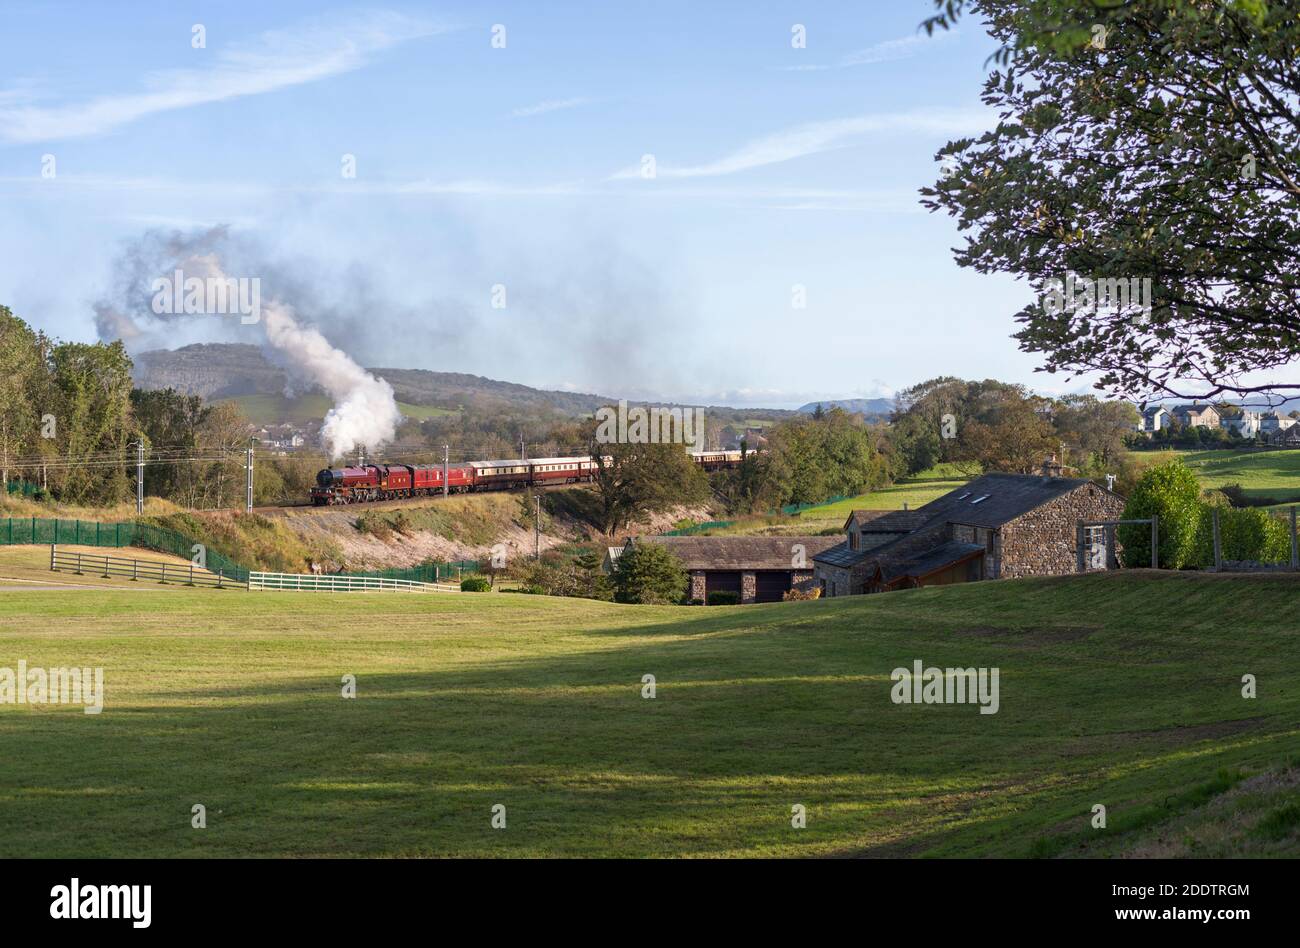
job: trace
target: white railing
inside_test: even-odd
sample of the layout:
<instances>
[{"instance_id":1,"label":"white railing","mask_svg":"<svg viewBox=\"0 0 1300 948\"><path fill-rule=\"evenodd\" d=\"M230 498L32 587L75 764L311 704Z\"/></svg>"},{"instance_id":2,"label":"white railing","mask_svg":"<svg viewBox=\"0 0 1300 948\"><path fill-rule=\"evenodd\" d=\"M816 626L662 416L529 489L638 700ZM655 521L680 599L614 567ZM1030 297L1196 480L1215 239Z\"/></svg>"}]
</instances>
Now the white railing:
<instances>
[{"instance_id":1,"label":"white railing","mask_svg":"<svg viewBox=\"0 0 1300 948\"><path fill-rule=\"evenodd\" d=\"M337 592L375 590L421 592L439 591L443 592L460 590L445 586L407 580L389 578L323 574L291 574L260 572L249 572L248 589L253 590L284 590Z\"/></svg>"}]
</instances>

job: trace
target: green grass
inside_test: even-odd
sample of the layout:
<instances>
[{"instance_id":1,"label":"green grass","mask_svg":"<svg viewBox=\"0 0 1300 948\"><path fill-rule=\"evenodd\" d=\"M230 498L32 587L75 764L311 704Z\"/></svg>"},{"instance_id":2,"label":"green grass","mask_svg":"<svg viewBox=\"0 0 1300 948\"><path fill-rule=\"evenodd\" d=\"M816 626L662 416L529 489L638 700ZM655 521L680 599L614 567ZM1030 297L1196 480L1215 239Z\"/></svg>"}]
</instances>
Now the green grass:
<instances>
[{"instance_id":1,"label":"green grass","mask_svg":"<svg viewBox=\"0 0 1300 948\"><path fill-rule=\"evenodd\" d=\"M323 419L333 403L327 396L316 394L307 394L290 399L280 395L245 395L221 400L236 403L250 422L260 425L283 424L302 424ZM399 402L398 407L403 416L420 420L456 413L451 410L428 406L420 406Z\"/></svg>"},{"instance_id":2,"label":"green grass","mask_svg":"<svg viewBox=\"0 0 1300 948\"><path fill-rule=\"evenodd\" d=\"M1294 577L1126 573L942 587L847 599L741 607L637 607L516 595L279 594L205 590L0 592L0 666L104 666L108 698L98 717L67 707L0 705L0 856L171 856L992 855L1087 854L1087 846L1143 846L1165 821L1193 819L1300 755L1300 667L1294 660L1300 602ZM916 659L938 666L999 666L1001 711L981 716L975 707L893 705L889 672ZM1271 797L1241 829L1262 825L1255 854L1299 854L1295 819ZM1112 830L1089 830L1092 805L1106 803ZM1239 681L1246 672L1258 676L1259 698L1242 699ZM206 805L208 829L190 829L191 806ZM357 675L357 699L339 697L344 674ZM507 806L507 829L490 828L491 807ZM807 829L789 825L794 804L807 806ZM657 676L657 698L640 697L645 674Z\"/></svg>"},{"instance_id":3,"label":"green grass","mask_svg":"<svg viewBox=\"0 0 1300 948\"><path fill-rule=\"evenodd\" d=\"M1300 503L1300 450L1216 450L1194 451L1180 450L1154 453L1138 452L1137 457L1151 457L1157 461L1177 456L1194 471L1202 485L1208 489L1235 483L1241 484L1247 496L1261 498L1274 498L1281 503Z\"/></svg>"}]
</instances>

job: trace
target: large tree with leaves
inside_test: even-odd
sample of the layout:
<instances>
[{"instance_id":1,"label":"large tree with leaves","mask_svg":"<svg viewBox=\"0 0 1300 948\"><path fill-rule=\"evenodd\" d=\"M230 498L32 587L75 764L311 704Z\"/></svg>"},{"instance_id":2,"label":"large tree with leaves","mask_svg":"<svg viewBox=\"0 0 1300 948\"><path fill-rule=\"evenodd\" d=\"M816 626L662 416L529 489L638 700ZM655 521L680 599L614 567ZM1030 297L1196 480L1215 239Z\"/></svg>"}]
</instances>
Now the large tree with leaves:
<instances>
[{"instance_id":1,"label":"large tree with leaves","mask_svg":"<svg viewBox=\"0 0 1300 948\"><path fill-rule=\"evenodd\" d=\"M1003 45L982 95L1000 119L982 136L950 142L940 153L948 168L934 187L923 190L923 204L952 214L968 237L955 256L962 266L1025 277L1039 298L1019 312L1021 349L1041 354L1046 372L1098 372L1100 388L1136 396L1244 393L1300 389L1266 372L1300 355L1300 6L1296 0L935 0L937 15L924 25L931 30L948 27L961 15L977 15ZM1069 274L1115 279L1151 279L1154 300L1148 313L1135 303L1088 309L1045 305L1044 289Z\"/></svg>"},{"instance_id":2,"label":"large tree with leaves","mask_svg":"<svg viewBox=\"0 0 1300 948\"><path fill-rule=\"evenodd\" d=\"M600 528L610 537L635 520L647 515L662 512L680 504L702 503L710 497L707 476L692 459L683 444L661 443L640 444L603 442L597 437L598 425L592 420L584 428L588 455L601 461L594 474L593 480L599 499Z\"/></svg>"}]
</instances>

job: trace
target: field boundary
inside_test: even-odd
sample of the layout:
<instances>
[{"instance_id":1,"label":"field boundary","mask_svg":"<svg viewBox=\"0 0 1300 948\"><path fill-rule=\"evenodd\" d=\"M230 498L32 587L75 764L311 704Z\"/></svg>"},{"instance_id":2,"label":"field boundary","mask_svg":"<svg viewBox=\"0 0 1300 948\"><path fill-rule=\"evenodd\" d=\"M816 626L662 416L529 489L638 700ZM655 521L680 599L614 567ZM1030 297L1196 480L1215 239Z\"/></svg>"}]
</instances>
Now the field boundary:
<instances>
[{"instance_id":1,"label":"field boundary","mask_svg":"<svg viewBox=\"0 0 1300 948\"><path fill-rule=\"evenodd\" d=\"M437 584L375 576L359 576L343 574L289 574L253 571L248 574L248 590L343 592L373 590L419 592L459 592L460 590Z\"/></svg>"}]
</instances>

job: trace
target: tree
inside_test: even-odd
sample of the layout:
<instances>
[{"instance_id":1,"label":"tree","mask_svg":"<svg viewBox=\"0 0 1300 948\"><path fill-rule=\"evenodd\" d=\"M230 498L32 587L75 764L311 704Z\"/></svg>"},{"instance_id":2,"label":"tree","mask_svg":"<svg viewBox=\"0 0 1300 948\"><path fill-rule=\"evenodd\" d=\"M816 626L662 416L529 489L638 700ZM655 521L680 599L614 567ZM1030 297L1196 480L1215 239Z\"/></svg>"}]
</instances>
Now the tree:
<instances>
[{"instance_id":1,"label":"tree","mask_svg":"<svg viewBox=\"0 0 1300 948\"><path fill-rule=\"evenodd\" d=\"M1178 569L1193 563L1201 513L1200 487L1195 475L1179 458L1151 468L1142 474L1128 498L1122 519L1144 519L1158 516L1158 561L1161 568ZM1150 528L1140 524L1119 526L1118 533L1125 563L1130 566L1145 566L1151 562Z\"/></svg>"},{"instance_id":2,"label":"tree","mask_svg":"<svg viewBox=\"0 0 1300 948\"><path fill-rule=\"evenodd\" d=\"M1123 455L1125 438L1140 421L1140 416L1133 403L1123 400L1103 400L1091 395L1067 395L1056 402L1053 413L1057 436L1077 456L1084 461L1094 460L1100 468L1109 468Z\"/></svg>"},{"instance_id":3,"label":"tree","mask_svg":"<svg viewBox=\"0 0 1300 948\"><path fill-rule=\"evenodd\" d=\"M596 422L592 421L586 427L587 453L599 462L593 479L600 501L600 527L610 537L634 520L684 504L704 502L710 494L706 475L692 459L681 444L664 443L652 444L604 443L598 439Z\"/></svg>"},{"instance_id":4,"label":"tree","mask_svg":"<svg viewBox=\"0 0 1300 948\"><path fill-rule=\"evenodd\" d=\"M90 500L116 502L128 495L128 484L122 465L102 461L124 460L131 420L131 362L122 343L118 341L110 344L61 343L53 347L50 354L58 445L62 463L53 470L52 485L60 499L75 502Z\"/></svg>"},{"instance_id":5,"label":"tree","mask_svg":"<svg viewBox=\"0 0 1300 948\"><path fill-rule=\"evenodd\" d=\"M667 604L680 602L684 598L687 580L687 574L679 558L663 545L645 542L629 545L615 562L611 578L614 588L614 597L616 602L638 604Z\"/></svg>"},{"instance_id":6,"label":"tree","mask_svg":"<svg viewBox=\"0 0 1300 948\"><path fill-rule=\"evenodd\" d=\"M1243 374L1276 368L1300 355L1300 73L1296 67L1300 25L1293 2L1181 0L935 0L937 14L924 25L933 32L969 12L983 20L1002 47L982 97L1002 118L980 137L959 139L940 149L948 173L922 193L925 207L948 212L969 235L955 257L965 267L1026 277L1040 298L1018 313L1020 348L1042 355L1044 371L1099 372L1098 387L1146 398L1156 391L1186 397L1300 388L1300 384L1252 380ZM1071 274L1109 281L1151 280L1147 301L1119 294L1120 283L1101 284L1108 306L1063 299L1054 288Z\"/></svg>"},{"instance_id":7,"label":"tree","mask_svg":"<svg viewBox=\"0 0 1300 948\"><path fill-rule=\"evenodd\" d=\"M14 316L8 307L0 306L0 496L10 479L10 465L19 457L33 449L38 436L40 414L34 401L35 392L43 386L45 371L42 338L22 320Z\"/></svg>"}]
</instances>

